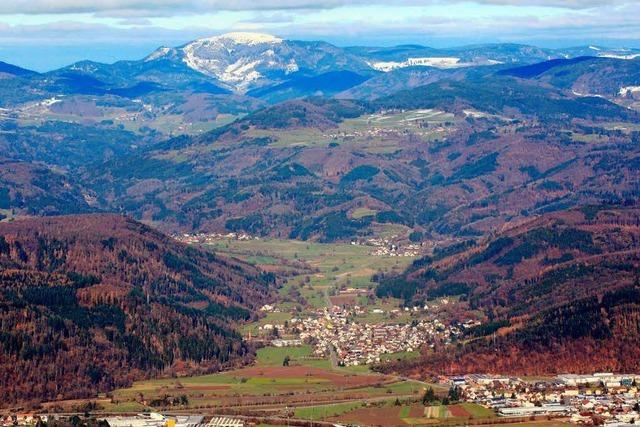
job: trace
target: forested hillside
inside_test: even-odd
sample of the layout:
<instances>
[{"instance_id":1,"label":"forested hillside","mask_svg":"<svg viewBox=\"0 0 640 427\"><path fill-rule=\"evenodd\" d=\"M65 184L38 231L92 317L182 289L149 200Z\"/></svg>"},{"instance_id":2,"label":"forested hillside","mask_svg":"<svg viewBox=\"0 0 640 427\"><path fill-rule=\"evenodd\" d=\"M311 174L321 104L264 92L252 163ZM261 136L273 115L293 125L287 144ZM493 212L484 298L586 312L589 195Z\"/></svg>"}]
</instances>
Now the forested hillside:
<instances>
[{"instance_id":1,"label":"forested hillside","mask_svg":"<svg viewBox=\"0 0 640 427\"><path fill-rule=\"evenodd\" d=\"M181 64L178 50L159 50L146 61L126 61L110 65L83 62L50 73L0 80L0 93L13 103L0 116L0 147L6 162L0 165L0 215L49 215L98 211L123 212L169 233L242 231L255 235L325 241L363 239L391 226L406 237L413 231L433 240L487 235L510 222L587 203L634 200L639 198L640 163L637 97L638 60L575 56L585 51L555 52L514 45L474 47L448 53L473 61L467 68L410 67L367 73L367 81L359 72L333 64L323 72L272 76L275 80L240 94L221 89L215 79ZM403 54L431 51L417 46L398 49L357 49L364 55L395 62ZM507 61L499 64L474 61L489 53ZM570 57L538 63L540 58Z\"/></svg>"},{"instance_id":2,"label":"forested hillside","mask_svg":"<svg viewBox=\"0 0 640 427\"><path fill-rule=\"evenodd\" d=\"M640 211L635 207L588 206L580 209L546 215L524 223L485 241L465 241L435 251L433 255L419 260L402 276L382 278L376 293L380 296L390 295L405 298L407 305L445 296L458 299L470 310L479 310L485 315L485 323L480 327L469 330L454 352L427 351L422 361L413 365L395 367L415 372L444 370L450 372L493 371L507 373L534 374L564 371L583 372L604 370L631 371L640 369L637 344L640 334Z\"/></svg>"},{"instance_id":3,"label":"forested hillside","mask_svg":"<svg viewBox=\"0 0 640 427\"><path fill-rule=\"evenodd\" d=\"M82 397L130 384L136 378L177 373L212 371L251 360L252 351L233 329L235 324L253 317L255 308L269 297L273 278L247 265L182 245L146 226L118 215L85 215L23 220L0 224L0 352L0 388L5 406L20 401Z\"/></svg>"},{"instance_id":4,"label":"forested hillside","mask_svg":"<svg viewBox=\"0 0 640 427\"><path fill-rule=\"evenodd\" d=\"M140 219L156 221L168 230L195 231L241 230L254 234L328 241L345 240L370 234L376 224L392 223L410 227L435 238L441 235L473 236L496 230L510 220L582 204L638 197L639 133L630 125L620 128L617 123L635 120L637 113L601 99L564 97L558 92L504 78L506 87L494 82L444 83L403 92L372 104L320 99L287 102L253 113L235 123L197 137L178 137L88 168L80 177L91 192L100 195L101 207L116 206ZM363 218L354 218L349 214L362 206L375 213Z\"/></svg>"}]
</instances>

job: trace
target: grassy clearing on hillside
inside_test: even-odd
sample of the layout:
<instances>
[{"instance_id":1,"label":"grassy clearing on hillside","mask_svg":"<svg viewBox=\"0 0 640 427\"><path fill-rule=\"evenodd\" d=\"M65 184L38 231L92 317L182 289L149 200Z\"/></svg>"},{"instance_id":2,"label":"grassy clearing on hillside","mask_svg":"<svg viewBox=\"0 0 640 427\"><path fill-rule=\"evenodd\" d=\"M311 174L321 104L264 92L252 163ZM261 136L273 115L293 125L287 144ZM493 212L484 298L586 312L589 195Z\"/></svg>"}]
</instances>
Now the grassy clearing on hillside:
<instances>
[{"instance_id":1,"label":"grassy clearing on hillside","mask_svg":"<svg viewBox=\"0 0 640 427\"><path fill-rule=\"evenodd\" d=\"M369 152L390 153L400 148L402 142L406 137L406 132L410 131L422 141L431 141L441 138L446 132L447 126L455 123L455 115L434 110L410 110L401 113L364 115L357 118L345 120L336 127L324 131L316 128L306 128L267 130L253 128L247 131L245 135L252 138L260 138L267 137L274 141L269 146L276 147L325 147L332 143L343 145L356 146Z\"/></svg>"},{"instance_id":2,"label":"grassy clearing on hillside","mask_svg":"<svg viewBox=\"0 0 640 427\"><path fill-rule=\"evenodd\" d=\"M269 146L278 147L302 147L325 146L331 141L318 129L308 128L300 129L279 129L275 131L271 130L252 129L246 132L246 137L257 138L262 138L266 137L271 138L274 142Z\"/></svg>"},{"instance_id":3,"label":"grassy clearing on hillside","mask_svg":"<svg viewBox=\"0 0 640 427\"><path fill-rule=\"evenodd\" d=\"M282 366L283 360L288 355L291 359L291 364L304 364L304 359L313 355L313 348L309 345L298 347L268 347L262 348L257 351L257 357L256 361L258 366Z\"/></svg>"},{"instance_id":4,"label":"grassy clearing on hillside","mask_svg":"<svg viewBox=\"0 0 640 427\"><path fill-rule=\"evenodd\" d=\"M381 355L381 361L388 361L405 360L414 359L420 357L420 353L417 351L404 351L406 352L401 352L385 354Z\"/></svg>"},{"instance_id":5,"label":"grassy clearing on hillside","mask_svg":"<svg viewBox=\"0 0 640 427\"><path fill-rule=\"evenodd\" d=\"M7 221L7 222L16 218L17 217L13 212L11 209L0 209L0 221Z\"/></svg>"},{"instance_id":6,"label":"grassy clearing on hillside","mask_svg":"<svg viewBox=\"0 0 640 427\"><path fill-rule=\"evenodd\" d=\"M379 211L363 207L359 208L357 208L350 212L350 217L354 219L360 219L367 216L373 216Z\"/></svg>"}]
</instances>

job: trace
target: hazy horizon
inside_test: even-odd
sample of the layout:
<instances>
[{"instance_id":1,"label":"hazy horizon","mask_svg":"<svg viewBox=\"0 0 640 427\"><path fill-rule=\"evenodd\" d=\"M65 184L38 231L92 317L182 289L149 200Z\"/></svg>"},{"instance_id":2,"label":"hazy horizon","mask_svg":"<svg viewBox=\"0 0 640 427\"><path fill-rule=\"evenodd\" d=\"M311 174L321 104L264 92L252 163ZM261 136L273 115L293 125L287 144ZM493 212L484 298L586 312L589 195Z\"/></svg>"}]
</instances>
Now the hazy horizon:
<instances>
[{"instance_id":1,"label":"hazy horizon","mask_svg":"<svg viewBox=\"0 0 640 427\"><path fill-rule=\"evenodd\" d=\"M151 42L125 45L120 44L58 45L41 46L35 45L0 46L0 61L8 63L39 72L47 72L67 66L79 61L87 60L109 64L123 60L138 60L143 58L159 47L164 46L176 47L198 38L208 35L202 35L164 42L160 40L155 43ZM542 48L567 48L594 45L605 48L640 48L640 41L631 40L617 44L587 40L571 42L538 42L485 40L474 43L461 41L457 43L453 40L449 42L443 41L430 43L408 40L400 40L396 42L382 43L369 43L365 40L351 43L347 42L333 41L329 38L320 38L286 37L287 39L313 41L325 41L341 47L363 46L372 47L388 47L411 44L441 49L453 48L479 44L500 44L509 43L530 45ZM213 36L224 33L213 33L209 36Z\"/></svg>"}]
</instances>

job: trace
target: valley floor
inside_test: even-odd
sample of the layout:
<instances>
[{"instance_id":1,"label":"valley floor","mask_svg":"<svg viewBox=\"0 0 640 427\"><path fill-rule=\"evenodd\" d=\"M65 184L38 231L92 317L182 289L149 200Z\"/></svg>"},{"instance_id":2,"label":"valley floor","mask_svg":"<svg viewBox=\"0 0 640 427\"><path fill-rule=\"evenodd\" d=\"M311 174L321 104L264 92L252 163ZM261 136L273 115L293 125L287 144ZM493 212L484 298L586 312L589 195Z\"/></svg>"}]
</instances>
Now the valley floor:
<instances>
[{"instance_id":1,"label":"valley floor","mask_svg":"<svg viewBox=\"0 0 640 427\"><path fill-rule=\"evenodd\" d=\"M259 321L244 326L245 339L266 342L266 347L260 348L254 365L224 373L192 377L139 381L129 388L114 391L110 396L95 400L100 411L128 413L150 410L193 411L209 413L237 413L311 419L337 419L352 413L357 417L370 411L398 409L404 418L425 416L409 409L420 397L428 386L444 393L444 388L412 380L371 372L368 366L339 366L330 353L318 355L313 345L305 344L294 347L275 347L269 344L273 338L290 339L297 338L288 326L293 318L317 317L319 312L338 303L361 304L364 311L354 319L359 323L394 324L407 323L426 314L409 312L393 312L399 301L376 299L372 292L371 276L378 271L402 271L413 257L371 256L372 247L346 244L327 244L282 240L220 240L207 246L216 252L236 257L257 265L266 270L293 273L280 291L280 299ZM416 357L416 351L384 355L388 358ZM282 331L277 333L266 325L274 325ZM79 402L72 402L70 410L79 408ZM174 400L180 404L171 405Z\"/></svg>"}]
</instances>

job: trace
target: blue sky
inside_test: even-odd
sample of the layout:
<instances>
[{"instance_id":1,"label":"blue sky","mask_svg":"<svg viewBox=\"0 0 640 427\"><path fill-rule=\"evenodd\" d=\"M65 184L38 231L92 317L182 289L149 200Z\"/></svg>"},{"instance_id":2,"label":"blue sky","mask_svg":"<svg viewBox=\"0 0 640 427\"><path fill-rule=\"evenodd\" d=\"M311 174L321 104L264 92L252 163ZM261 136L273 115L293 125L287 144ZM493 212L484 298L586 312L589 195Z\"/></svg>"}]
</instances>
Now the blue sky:
<instances>
[{"instance_id":1,"label":"blue sky","mask_svg":"<svg viewBox=\"0 0 640 427\"><path fill-rule=\"evenodd\" d=\"M321 39L340 45L390 45L404 43L416 43L438 47L489 42L514 42L556 47L584 44L596 44L619 47L640 47L640 5L638 1L622 0L479 0L473 1L414 0L381 1L303 0L101 0L4 0L0 5L0 60L39 70L48 70L83 59L111 62L120 59L134 59L142 57L160 45L176 46L198 37L209 36L230 31L253 31L266 32L287 38L311 40Z\"/></svg>"}]
</instances>

